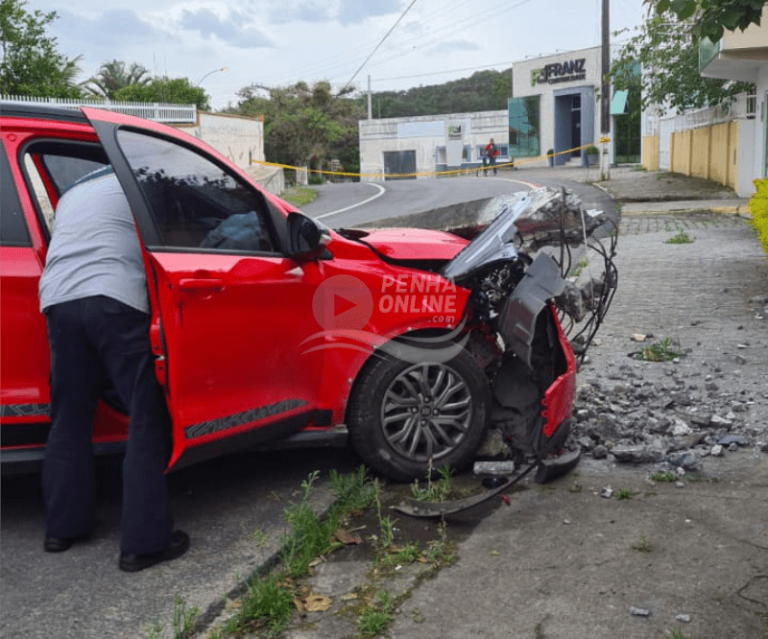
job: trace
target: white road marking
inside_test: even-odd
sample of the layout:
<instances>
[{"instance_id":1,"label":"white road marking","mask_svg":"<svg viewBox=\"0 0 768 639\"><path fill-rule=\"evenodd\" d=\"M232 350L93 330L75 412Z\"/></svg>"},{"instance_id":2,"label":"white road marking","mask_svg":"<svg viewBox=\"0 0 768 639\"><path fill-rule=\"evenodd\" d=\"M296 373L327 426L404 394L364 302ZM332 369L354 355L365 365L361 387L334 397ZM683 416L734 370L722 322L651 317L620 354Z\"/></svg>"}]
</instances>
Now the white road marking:
<instances>
[{"instance_id":1,"label":"white road marking","mask_svg":"<svg viewBox=\"0 0 768 639\"><path fill-rule=\"evenodd\" d=\"M540 184L537 184L520 180L505 178L501 178L497 177L489 177L488 179L500 180L502 181L511 182L519 184L524 185L530 189L540 188Z\"/></svg>"},{"instance_id":2,"label":"white road marking","mask_svg":"<svg viewBox=\"0 0 768 639\"><path fill-rule=\"evenodd\" d=\"M386 189L381 185L373 183L366 183L380 190L379 192L373 196L365 200L341 209L320 215L315 217L315 219L321 219L347 211L364 205L376 199L385 193Z\"/></svg>"}]
</instances>

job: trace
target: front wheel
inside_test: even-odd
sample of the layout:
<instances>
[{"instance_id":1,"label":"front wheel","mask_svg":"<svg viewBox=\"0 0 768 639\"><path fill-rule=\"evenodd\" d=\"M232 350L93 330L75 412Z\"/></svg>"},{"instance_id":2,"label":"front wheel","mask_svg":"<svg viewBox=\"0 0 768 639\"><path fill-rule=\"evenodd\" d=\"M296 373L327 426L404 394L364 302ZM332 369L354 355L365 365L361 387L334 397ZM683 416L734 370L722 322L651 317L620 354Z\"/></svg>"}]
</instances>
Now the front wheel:
<instances>
[{"instance_id":1,"label":"front wheel","mask_svg":"<svg viewBox=\"0 0 768 639\"><path fill-rule=\"evenodd\" d=\"M489 383L476 361L466 351L462 351L448 362L427 361L414 364L390 357L375 358L364 369L353 392L347 414L347 423L353 447L368 465L390 478L401 481L424 479L430 467L437 470L446 464L455 469L465 466L472 458L481 444L487 429L490 400Z\"/></svg>"}]
</instances>

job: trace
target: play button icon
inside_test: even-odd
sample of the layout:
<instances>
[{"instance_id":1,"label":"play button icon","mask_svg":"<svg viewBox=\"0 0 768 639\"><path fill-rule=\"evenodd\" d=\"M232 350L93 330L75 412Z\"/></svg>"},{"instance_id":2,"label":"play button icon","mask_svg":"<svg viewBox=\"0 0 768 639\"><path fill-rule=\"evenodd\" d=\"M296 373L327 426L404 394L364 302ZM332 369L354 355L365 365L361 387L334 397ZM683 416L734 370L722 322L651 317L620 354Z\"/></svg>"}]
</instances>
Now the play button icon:
<instances>
[{"instance_id":1,"label":"play button icon","mask_svg":"<svg viewBox=\"0 0 768 639\"><path fill-rule=\"evenodd\" d=\"M373 309L373 299L369 290L362 281L351 275L336 275L323 282L317 289L313 298L313 314L320 326L325 330L362 330L370 319Z\"/></svg>"}]
</instances>

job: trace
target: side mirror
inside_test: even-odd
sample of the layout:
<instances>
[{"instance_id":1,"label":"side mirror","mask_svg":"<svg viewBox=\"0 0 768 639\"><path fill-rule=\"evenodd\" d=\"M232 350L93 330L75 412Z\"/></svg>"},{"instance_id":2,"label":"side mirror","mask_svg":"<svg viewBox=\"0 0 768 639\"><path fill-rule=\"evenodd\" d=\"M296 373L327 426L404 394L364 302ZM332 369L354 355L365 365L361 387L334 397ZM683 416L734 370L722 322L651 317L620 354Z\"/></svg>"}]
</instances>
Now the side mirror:
<instances>
[{"instance_id":1,"label":"side mirror","mask_svg":"<svg viewBox=\"0 0 768 639\"><path fill-rule=\"evenodd\" d=\"M330 240L330 233L325 226L301 213L293 212L288 215L287 221L288 235L288 252L290 257L300 262L306 262L318 259L324 252Z\"/></svg>"}]
</instances>

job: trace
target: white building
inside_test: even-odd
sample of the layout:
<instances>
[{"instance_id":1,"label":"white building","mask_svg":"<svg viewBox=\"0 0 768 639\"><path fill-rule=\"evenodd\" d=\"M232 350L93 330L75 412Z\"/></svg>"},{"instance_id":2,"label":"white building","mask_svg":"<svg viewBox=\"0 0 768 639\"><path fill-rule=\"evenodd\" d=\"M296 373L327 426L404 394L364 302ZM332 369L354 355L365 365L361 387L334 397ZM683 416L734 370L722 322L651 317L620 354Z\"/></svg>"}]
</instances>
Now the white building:
<instances>
[{"instance_id":1,"label":"white building","mask_svg":"<svg viewBox=\"0 0 768 639\"><path fill-rule=\"evenodd\" d=\"M747 195L754 191L750 183L748 194L743 183L759 178L768 178L768 6L763 11L760 25L751 25L744 31L725 31L721 40L714 44L704 40L700 46L700 68L702 76L707 77L747 81L755 84L755 94L754 117L748 118L741 124L740 134L744 136L747 144L738 163L740 177L738 189L741 195Z\"/></svg>"},{"instance_id":2,"label":"white building","mask_svg":"<svg viewBox=\"0 0 768 639\"><path fill-rule=\"evenodd\" d=\"M543 155L551 149L555 154L554 164L563 164L577 157L579 162L586 163L583 147L597 143L600 137L600 122L599 93L601 86L601 46L582 50L518 62L513 65L513 97L509 103L509 120L510 154L515 157L527 157ZM569 153L563 153L570 149L576 149Z\"/></svg>"},{"instance_id":3,"label":"white building","mask_svg":"<svg viewBox=\"0 0 768 639\"><path fill-rule=\"evenodd\" d=\"M363 181L380 180L392 177L432 177L442 172L476 169L481 163L481 151L492 137L500 150L499 165L514 159L542 158L550 148L558 153L596 143L600 136L600 116L598 100L601 76L601 46L518 62L513 65L513 94L507 110L399 118L362 120L359 124L360 162ZM573 159L586 163L583 147L571 152L556 156L555 163L563 164Z\"/></svg>"}]
</instances>

